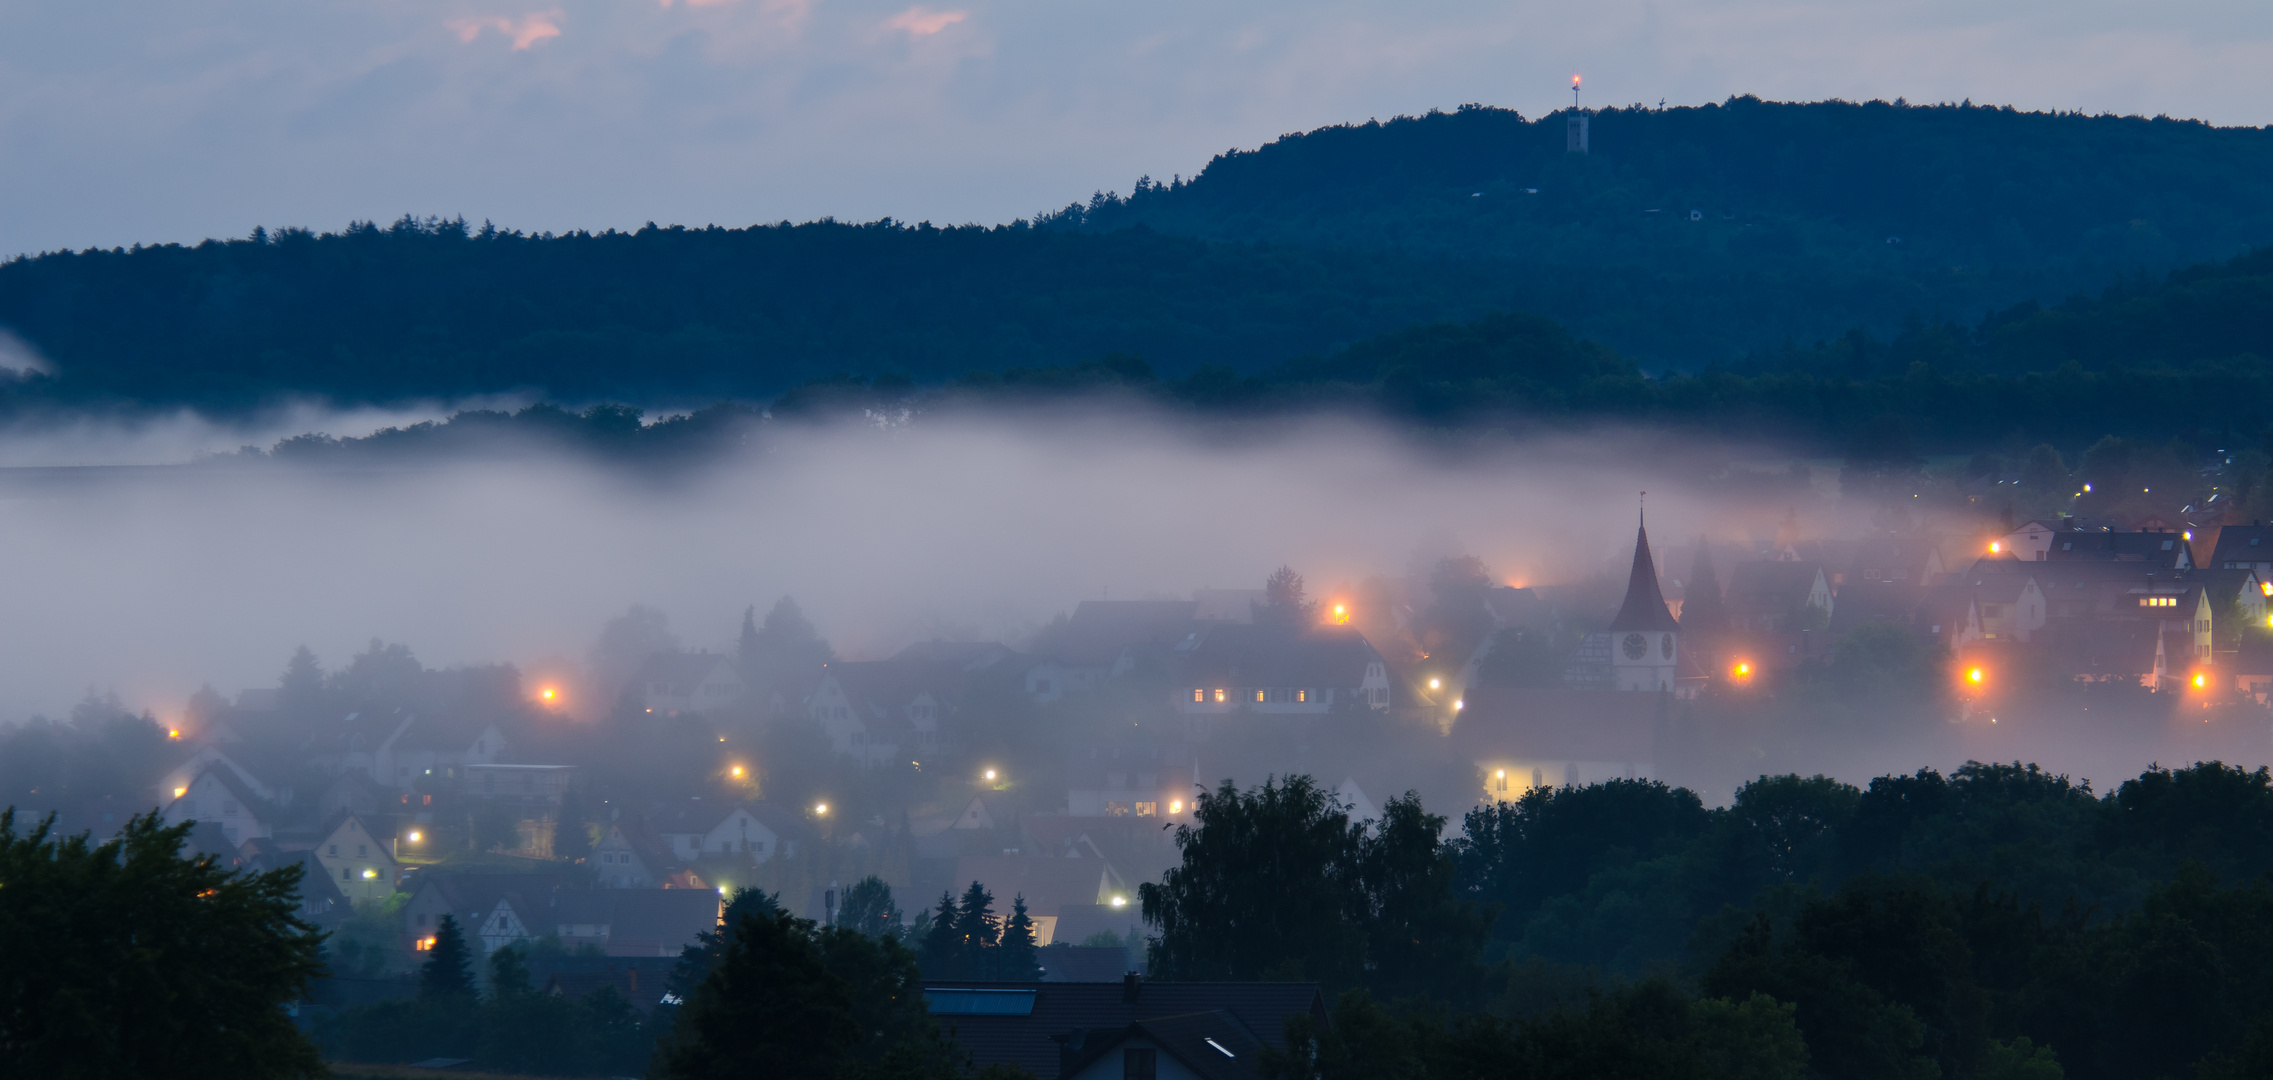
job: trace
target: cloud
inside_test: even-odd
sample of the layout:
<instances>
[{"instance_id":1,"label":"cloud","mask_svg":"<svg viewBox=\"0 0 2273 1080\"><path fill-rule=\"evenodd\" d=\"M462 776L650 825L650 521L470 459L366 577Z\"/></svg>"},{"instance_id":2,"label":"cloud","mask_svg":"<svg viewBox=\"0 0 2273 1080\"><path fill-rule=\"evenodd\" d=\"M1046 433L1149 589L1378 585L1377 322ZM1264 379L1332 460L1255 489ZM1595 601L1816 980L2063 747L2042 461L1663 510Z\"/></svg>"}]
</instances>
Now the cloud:
<instances>
[{"instance_id":1,"label":"cloud","mask_svg":"<svg viewBox=\"0 0 2273 1080\"><path fill-rule=\"evenodd\" d=\"M494 30L512 40L514 51L526 50L539 41L560 36L562 32L558 24L563 14L559 8L525 15L517 20L500 16L460 18L446 23L447 28L457 33L461 41L471 43L485 30Z\"/></svg>"},{"instance_id":2,"label":"cloud","mask_svg":"<svg viewBox=\"0 0 2273 1080\"><path fill-rule=\"evenodd\" d=\"M886 21L884 29L905 31L919 37L937 34L949 26L964 21L968 18L968 12L962 10L938 11L920 5L911 7Z\"/></svg>"}]
</instances>

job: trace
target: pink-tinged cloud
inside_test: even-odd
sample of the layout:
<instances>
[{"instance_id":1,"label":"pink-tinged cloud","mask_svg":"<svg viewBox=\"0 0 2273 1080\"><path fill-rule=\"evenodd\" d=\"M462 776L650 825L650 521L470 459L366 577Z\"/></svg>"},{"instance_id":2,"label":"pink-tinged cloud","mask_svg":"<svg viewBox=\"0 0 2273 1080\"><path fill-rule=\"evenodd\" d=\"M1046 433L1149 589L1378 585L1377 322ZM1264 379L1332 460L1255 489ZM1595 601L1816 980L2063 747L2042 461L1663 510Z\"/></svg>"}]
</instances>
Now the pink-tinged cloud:
<instances>
[{"instance_id":1,"label":"pink-tinged cloud","mask_svg":"<svg viewBox=\"0 0 2273 1080\"><path fill-rule=\"evenodd\" d=\"M560 36L562 32L558 24L562 16L561 10L553 9L545 12L531 13L516 19L499 16L462 18L447 22L447 28L457 33L461 41L470 43L475 40L486 30L493 30L511 39L515 51L526 50L539 41Z\"/></svg>"},{"instance_id":2,"label":"pink-tinged cloud","mask_svg":"<svg viewBox=\"0 0 2273 1080\"><path fill-rule=\"evenodd\" d=\"M968 18L968 12L962 10L938 11L920 5L909 8L884 23L885 29L906 31L912 35L921 37L936 34L953 24L961 22Z\"/></svg>"}]
</instances>

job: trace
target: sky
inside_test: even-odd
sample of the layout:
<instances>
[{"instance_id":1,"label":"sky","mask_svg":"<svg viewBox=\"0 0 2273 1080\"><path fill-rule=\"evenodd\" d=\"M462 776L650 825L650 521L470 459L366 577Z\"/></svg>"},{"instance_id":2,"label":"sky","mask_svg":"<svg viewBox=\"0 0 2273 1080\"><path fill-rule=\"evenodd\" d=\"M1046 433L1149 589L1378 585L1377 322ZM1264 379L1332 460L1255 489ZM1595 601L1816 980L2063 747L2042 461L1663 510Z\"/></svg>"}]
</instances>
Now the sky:
<instances>
[{"instance_id":1,"label":"sky","mask_svg":"<svg viewBox=\"0 0 2273 1080\"><path fill-rule=\"evenodd\" d=\"M1156 0L1142 4L1073 0L146 0L0 0L0 254L245 235L255 225L336 229L351 220L443 215L531 230L882 217L950 223L1010 221L1149 176L1192 175L1224 149L1254 147L1286 132L1480 102L1538 114L1568 103L1569 76L1585 75L1589 104L1700 103L1746 92L1776 99L1976 100L2033 108L2192 116L2227 125L2273 122L2273 5L2243 0L2048 3L2041 0L1591 0L1581 3L1528 0Z\"/></svg>"}]
</instances>

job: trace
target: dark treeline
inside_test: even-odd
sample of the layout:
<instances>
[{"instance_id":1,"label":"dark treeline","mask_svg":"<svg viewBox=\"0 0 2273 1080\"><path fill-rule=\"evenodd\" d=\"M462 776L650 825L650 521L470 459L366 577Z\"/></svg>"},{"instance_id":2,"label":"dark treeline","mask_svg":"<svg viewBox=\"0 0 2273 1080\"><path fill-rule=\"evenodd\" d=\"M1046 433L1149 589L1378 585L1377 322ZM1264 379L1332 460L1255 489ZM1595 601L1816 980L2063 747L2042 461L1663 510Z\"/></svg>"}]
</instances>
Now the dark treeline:
<instances>
[{"instance_id":1,"label":"dark treeline","mask_svg":"<svg viewBox=\"0 0 2273 1080\"><path fill-rule=\"evenodd\" d=\"M2273 237L2273 133L2188 122L1875 103L1776 104L1744 98L1697 108L1604 110L1593 115L1593 153L1564 154L1562 114L1535 120L1484 107L1312 132L1218 159L1199 175L1001 227L817 223L531 235L440 220L358 223L338 234L256 230L247 239L28 256L0 264L0 322L54 364L56 375L17 381L0 403L116 403L238 408L296 393L341 401L386 401L520 391L567 400L660 403L762 397L838 370L935 382L965 371L1059 367L1115 352L1141 355L1175 378L1214 364L1246 377L1398 327L1508 310L1540 312L1651 366L1691 369L1860 327L1888 336L1909 316L1965 322L2024 301L2046 302L2121 279L2228 256Z\"/></svg>"},{"instance_id":2,"label":"dark treeline","mask_svg":"<svg viewBox=\"0 0 2273 1080\"><path fill-rule=\"evenodd\" d=\"M1729 808L1706 809L1692 792L1642 780L1548 789L1470 812L1457 840L1411 799L1393 800L1378 823L1357 823L1305 777L1242 792L1227 784L1202 802L1197 829L1179 834L1184 863L1143 893L1158 978L1313 978L1342 993L1331 1032L1298 1031L1295 1056L1272 1069L1284 1077L1665 1076L2110 1078L2261 1075L2273 1046L2273 941L2263 929L2273 910L2273 776L2211 764L2145 773L2104 797L2033 767L1972 764L1955 773L1881 777L1863 789L1820 777L1764 777L1740 790Z\"/></svg>"},{"instance_id":3,"label":"dark treeline","mask_svg":"<svg viewBox=\"0 0 2273 1080\"><path fill-rule=\"evenodd\" d=\"M8 391L17 402L188 404L225 411L296 393L343 401L407 400L526 390L568 399L659 401L763 396L842 369L936 380L974 368L1061 363L1118 350L1137 350L1167 365L1236 364L1245 368L1418 321L1480 313L1502 300L1493 278L1452 262L1176 239L1138 229L1101 237L1015 226L938 228L890 222L532 235L408 217L386 228L361 223L335 235L288 229L237 240L37 256L0 263L0 326L14 330L56 367L56 377L21 380Z\"/></svg>"},{"instance_id":4,"label":"dark treeline","mask_svg":"<svg viewBox=\"0 0 2273 1080\"><path fill-rule=\"evenodd\" d=\"M2128 283L2048 308L2028 303L1971 325L1915 323L1888 339L1857 331L1831 341L1758 353L1739 363L1692 373L1647 374L1637 362L1540 316L1498 313L1470 322L1434 322L1398 329L1249 375L1215 363L1169 379L1145 359L1124 352L1077 364L974 371L942 382L844 373L803 381L763 406L728 402L646 423L634 407L602 404L573 414L551 405L461 413L452 419L346 439L310 434L281 442L266 455L298 461L399 461L477 453L508 435L622 458L674 460L753 445L769 423L852 418L889 424L976 408L1058 407L1080 399L1146 403L1216 423L1350 409L1401 424L1448 429L1528 428L1603 419L1758 432L1853 456L1902 459L1921 452L2021 451L2047 441L2079 452L2103 437L2255 447L2265 440L2264 423L2247 404L2273 395L2273 257L2267 247L2226 262L2190 268L2157 283Z\"/></svg>"}]
</instances>

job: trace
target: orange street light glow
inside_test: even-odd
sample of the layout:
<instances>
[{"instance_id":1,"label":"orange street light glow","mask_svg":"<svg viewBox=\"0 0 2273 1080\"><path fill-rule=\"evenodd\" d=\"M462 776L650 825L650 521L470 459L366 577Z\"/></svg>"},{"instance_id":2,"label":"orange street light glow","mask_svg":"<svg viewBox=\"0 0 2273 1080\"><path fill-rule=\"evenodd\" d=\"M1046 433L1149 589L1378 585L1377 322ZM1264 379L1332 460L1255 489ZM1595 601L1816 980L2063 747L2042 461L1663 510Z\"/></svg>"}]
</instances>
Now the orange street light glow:
<instances>
[{"instance_id":1,"label":"orange street light glow","mask_svg":"<svg viewBox=\"0 0 2273 1080\"><path fill-rule=\"evenodd\" d=\"M2196 673L2193 677L2193 685L2199 689L2207 687L2208 683L2206 674L2202 673Z\"/></svg>"},{"instance_id":2,"label":"orange street light glow","mask_svg":"<svg viewBox=\"0 0 2273 1080\"><path fill-rule=\"evenodd\" d=\"M174 790L174 794L177 799L185 796L187 791L187 786L177 787Z\"/></svg>"},{"instance_id":3,"label":"orange street light glow","mask_svg":"<svg viewBox=\"0 0 2273 1080\"><path fill-rule=\"evenodd\" d=\"M557 689L550 687L546 687L541 692L542 699L548 703L554 701L557 697Z\"/></svg>"},{"instance_id":4,"label":"orange street light glow","mask_svg":"<svg viewBox=\"0 0 2273 1080\"><path fill-rule=\"evenodd\" d=\"M1989 546L1989 550L1993 553L1998 553L2001 549L2001 542L1993 541Z\"/></svg>"},{"instance_id":5,"label":"orange street light glow","mask_svg":"<svg viewBox=\"0 0 2273 1080\"><path fill-rule=\"evenodd\" d=\"M414 830L408 833L407 838L410 842L415 843L420 842L422 835L419 831Z\"/></svg>"},{"instance_id":6,"label":"orange street light glow","mask_svg":"<svg viewBox=\"0 0 2273 1080\"><path fill-rule=\"evenodd\" d=\"M828 812L828 805L824 802L815 804L815 814L825 816Z\"/></svg>"},{"instance_id":7,"label":"orange street light glow","mask_svg":"<svg viewBox=\"0 0 2273 1080\"><path fill-rule=\"evenodd\" d=\"M732 776L739 778L744 775L744 767L737 765L732 767L730 771Z\"/></svg>"},{"instance_id":8,"label":"orange street light glow","mask_svg":"<svg viewBox=\"0 0 2273 1080\"><path fill-rule=\"evenodd\" d=\"M1184 805L1182 800L1171 800L1169 810L1170 814L1181 813Z\"/></svg>"},{"instance_id":9,"label":"orange street light glow","mask_svg":"<svg viewBox=\"0 0 2273 1080\"><path fill-rule=\"evenodd\" d=\"M1441 688L1441 679L1432 677L1429 682L1429 687L1433 690Z\"/></svg>"},{"instance_id":10,"label":"orange street light glow","mask_svg":"<svg viewBox=\"0 0 2273 1080\"><path fill-rule=\"evenodd\" d=\"M1969 670L1967 674L1967 679L1974 684L1979 684L1983 682L1984 678L1984 670L1978 667L1974 667Z\"/></svg>"},{"instance_id":11,"label":"orange street light glow","mask_svg":"<svg viewBox=\"0 0 2273 1080\"><path fill-rule=\"evenodd\" d=\"M984 771L984 779L990 782L996 780L997 776L997 770L990 768Z\"/></svg>"},{"instance_id":12,"label":"orange street light glow","mask_svg":"<svg viewBox=\"0 0 2273 1080\"><path fill-rule=\"evenodd\" d=\"M179 739L181 736L179 729L168 729L168 739Z\"/></svg>"}]
</instances>

